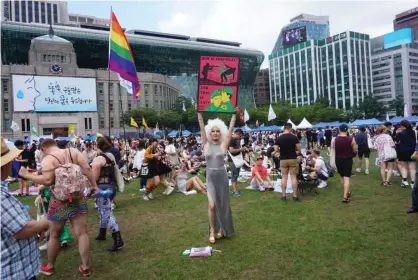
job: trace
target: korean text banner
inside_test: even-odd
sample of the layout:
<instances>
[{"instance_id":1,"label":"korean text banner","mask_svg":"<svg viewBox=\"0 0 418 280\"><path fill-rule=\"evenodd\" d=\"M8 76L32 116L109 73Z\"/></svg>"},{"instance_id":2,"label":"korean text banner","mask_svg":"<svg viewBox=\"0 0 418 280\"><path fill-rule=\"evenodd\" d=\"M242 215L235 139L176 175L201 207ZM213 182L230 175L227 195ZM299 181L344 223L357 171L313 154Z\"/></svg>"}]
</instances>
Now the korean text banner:
<instances>
[{"instance_id":1,"label":"korean text banner","mask_svg":"<svg viewBox=\"0 0 418 280\"><path fill-rule=\"evenodd\" d=\"M198 101L197 103L198 111L216 112L225 113L233 113L236 106L237 106L239 64L239 58L237 57L200 56L200 61L198 85Z\"/></svg>"},{"instance_id":2,"label":"korean text banner","mask_svg":"<svg viewBox=\"0 0 418 280\"><path fill-rule=\"evenodd\" d=\"M13 90L14 112L88 112L97 111L96 88L96 80L93 78L82 78L64 77L44 76L22 75L12 75Z\"/></svg>"}]
</instances>

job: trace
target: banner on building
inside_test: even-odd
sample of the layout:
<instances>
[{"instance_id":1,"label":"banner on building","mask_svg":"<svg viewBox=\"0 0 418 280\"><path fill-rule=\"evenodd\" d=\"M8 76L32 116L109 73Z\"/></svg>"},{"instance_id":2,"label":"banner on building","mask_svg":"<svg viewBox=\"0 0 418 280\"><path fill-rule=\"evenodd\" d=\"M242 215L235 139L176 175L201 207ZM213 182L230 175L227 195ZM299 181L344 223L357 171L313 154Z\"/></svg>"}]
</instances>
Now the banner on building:
<instances>
[{"instance_id":1,"label":"banner on building","mask_svg":"<svg viewBox=\"0 0 418 280\"><path fill-rule=\"evenodd\" d=\"M239 57L201 56L200 59L198 86L198 91L197 110L199 111L227 113L233 113L235 108L237 107L238 94Z\"/></svg>"},{"instance_id":2,"label":"banner on building","mask_svg":"<svg viewBox=\"0 0 418 280\"><path fill-rule=\"evenodd\" d=\"M54 76L12 75L13 89L14 111L17 112L88 112L97 111L96 90L96 80L92 78L58 77Z\"/></svg>"}]
</instances>

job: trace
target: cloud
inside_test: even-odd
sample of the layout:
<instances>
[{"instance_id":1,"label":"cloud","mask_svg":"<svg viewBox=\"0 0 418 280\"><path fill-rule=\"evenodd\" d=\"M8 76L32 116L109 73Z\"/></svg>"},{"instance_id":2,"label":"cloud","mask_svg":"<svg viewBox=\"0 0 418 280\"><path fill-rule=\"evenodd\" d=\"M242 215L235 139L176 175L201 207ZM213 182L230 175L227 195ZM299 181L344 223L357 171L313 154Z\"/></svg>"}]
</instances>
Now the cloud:
<instances>
[{"instance_id":1,"label":"cloud","mask_svg":"<svg viewBox=\"0 0 418 280\"><path fill-rule=\"evenodd\" d=\"M372 37L378 36L393 30L393 20L396 14L412 8L417 4L413 2L379 2L357 1L344 2L340 1L326 2L298 1L284 2L241 0L224 0L216 2L179 2L173 6L170 19L158 23L160 31L225 40L241 42L243 48L251 48L261 50L267 56L262 67L268 67L267 57L271 52L282 27L289 22L292 17L302 13L317 15L328 15L330 19L330 25L331 35L350 30L368 34Z\"/></svg>"}]
</instances>

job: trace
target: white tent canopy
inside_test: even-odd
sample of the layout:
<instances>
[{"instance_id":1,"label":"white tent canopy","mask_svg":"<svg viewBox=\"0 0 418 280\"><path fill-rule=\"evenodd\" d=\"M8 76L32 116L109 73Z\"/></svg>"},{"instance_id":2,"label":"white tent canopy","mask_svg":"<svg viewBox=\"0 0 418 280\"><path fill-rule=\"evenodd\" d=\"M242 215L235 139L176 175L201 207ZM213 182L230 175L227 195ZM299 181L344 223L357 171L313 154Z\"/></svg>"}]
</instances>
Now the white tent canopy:
<instances>
[{"instance_id":1,"label":"white tent canopy","mask_svg":"<svg viewBox=\"0 0 418 280\"><path fill-rule=\"evenodd\" d=\"M296 127L299 129L305 129L312 128L312 125L305 119L307 118L304 118L301 123Z\"/></svg>"},{"instance_id":2,"label":"white tent canopy","mask_svg":"<svg viewBox=\"0 0 418 280\"><path fill-rule=\"evenodd\" d=\"M287 123L288 123L292 124L292 128L296 128L296 125L290 120L292 119L288 119Z\"/></svg>"}]
</instances>

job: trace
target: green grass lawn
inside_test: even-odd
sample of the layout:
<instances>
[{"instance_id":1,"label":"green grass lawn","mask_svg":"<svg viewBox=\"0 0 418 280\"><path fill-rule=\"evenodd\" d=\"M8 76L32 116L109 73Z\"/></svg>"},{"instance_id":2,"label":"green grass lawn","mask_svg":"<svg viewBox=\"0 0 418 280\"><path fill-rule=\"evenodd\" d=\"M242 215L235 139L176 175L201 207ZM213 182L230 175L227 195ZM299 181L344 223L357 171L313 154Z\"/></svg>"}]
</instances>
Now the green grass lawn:
<instances>
[{"instance_id":1,"label":"green grass lawn","mask_svg":"<svg viewBox=\"0 0 418 280\"><path fill-rule=\"evenodd\" d=\"M90 207L88 233L90 237L93 273L90 279L307 279L418 279L418 215L405 213L410 204L410 189L400 189L400 178L394 178L392 187L381 187L377 168L373 165L369 176L362 174L352 178L353 195L351 204L342 204L342 191L337 183L338 177L333 178L326 189L319 190L319 195L305 193L300 202L289 201L285 203L280 201L280 194L268 192L262 193L245 189L241 198L230 197L236 233L233 238L219 241L212 247L223 252L214 252L212 257L198 258L182 257L181 253L187 248L208 246L207 198L200 194L191 196L175 193L168 197L161 195L163 189L159 188L155 191L154 200L150 202L144 201L138 191L139 181L135 181L128 185L125 192L117 195L117 207L115 211L125 243L124 249L115 253L106 252L106 247L111 244L111 235L104 243L94 240L98 225L98 216L91 200ZM56 273L52 279L83 279L78 272L79 257L76 243L73 239L69 248L60 252L56 265ZM23 198L24 204L33 205L33 198Z\"/></svg>"}]
</instances>

